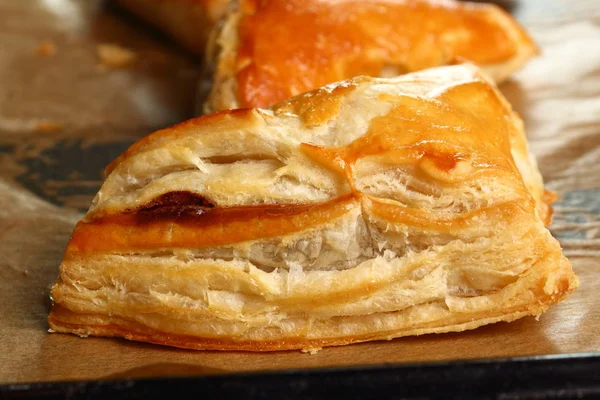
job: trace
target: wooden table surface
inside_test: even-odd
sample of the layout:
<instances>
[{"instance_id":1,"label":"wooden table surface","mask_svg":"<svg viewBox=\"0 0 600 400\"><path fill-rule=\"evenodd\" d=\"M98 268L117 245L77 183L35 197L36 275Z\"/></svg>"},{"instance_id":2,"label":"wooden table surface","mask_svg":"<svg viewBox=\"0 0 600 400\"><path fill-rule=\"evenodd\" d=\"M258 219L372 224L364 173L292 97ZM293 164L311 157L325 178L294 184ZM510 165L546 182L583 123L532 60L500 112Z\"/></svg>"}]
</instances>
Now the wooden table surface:
<instances>
[{"instance_id":1,"label":"wooden table surface","mask_svg":"<svg viewBox=\"0 0 600 400\"><path fill-rule=\"evenodd\" d=\"M581 280L581 287L571 298L537 319L527 318L511 323L502 323L459 334L434 335L326 349L313 356L294 351L265 354L187 351L114 339L86 338L47 333L45 318L49 310L48 289L54 280L71 230L99 188L102 168L134 141L154 130L191 117L199 63L147 26L100 0L0 0L0 224L0 383L34 381L93 379L112 377L203 374L236 371L500 357L600 351L600 119L600 0L541 0L499 1L525 24L542 47L543 54L500 88L524 118L531 145L549 188L561 194L552 227ZM139 60L133 68L112 70L97 66L96 44L117 43L135 51ZM38 48L45 39L55 44L55 55L39 55Z\"/></svg>"}]
</instances>

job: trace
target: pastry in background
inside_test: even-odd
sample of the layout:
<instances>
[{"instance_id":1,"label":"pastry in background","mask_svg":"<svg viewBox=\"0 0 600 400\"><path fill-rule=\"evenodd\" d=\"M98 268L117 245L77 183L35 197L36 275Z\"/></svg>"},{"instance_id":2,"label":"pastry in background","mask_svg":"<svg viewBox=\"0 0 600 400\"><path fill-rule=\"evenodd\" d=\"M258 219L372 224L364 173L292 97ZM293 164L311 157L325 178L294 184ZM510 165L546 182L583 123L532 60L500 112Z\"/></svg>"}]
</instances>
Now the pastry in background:
<instances>
[{"instance_id":1,"label":"pastry in background","mask_svg":"<svg viewBox=\"0 0 600 400\"><path fill-rule=\"evenodd\" d=\"M266 107L300 93L311 90L326 84L360 75L388 77L432 67L469 61L479 65L497 81L501 81L518 69L537 52L537 47L522 27L506 12L496 5L448 0L342 0L336 1L312 0L240 0L238 6L229 9L218 34L213 34L214 43L209 44L207 53L208 77L212 82L212 89L204 90L203 99L210 92L204 106L204 112L243 107Z\"/></svg>"},{"instance_id":2,"label":"pastry in background","mask_svg":"<svg viewBox=\"0 0 600 400\"><path fill-rule=\"evenodd\" d=\"M76 226L52 291L54 305L48 319L51 331L98 336L110 336L193 349L265 351L316 348L430 333L458 332L497 322L538 315L576 289L578 282L558 243L544 226L549 210L541 176L529 151L520 120L496 88L475 66L464 65L437 68L389 79L361 77L333 84L288 100L269 109L237 109L197 118L155 133L134 144L107 168L107 177L86 216Z\"/></svg>"},{"instance_id":3,"label":"pastry in background","mask_svg":"<svg viewBox=\"0 0 600 400\"><path fill-rule=\"evenodd\" d=\"M143 19L159 28L186 48L194 52L202 54L211 31L218 21L222 17L229 2L228 0L115 0L122 6Z\"/></svg>"}]
</instances>

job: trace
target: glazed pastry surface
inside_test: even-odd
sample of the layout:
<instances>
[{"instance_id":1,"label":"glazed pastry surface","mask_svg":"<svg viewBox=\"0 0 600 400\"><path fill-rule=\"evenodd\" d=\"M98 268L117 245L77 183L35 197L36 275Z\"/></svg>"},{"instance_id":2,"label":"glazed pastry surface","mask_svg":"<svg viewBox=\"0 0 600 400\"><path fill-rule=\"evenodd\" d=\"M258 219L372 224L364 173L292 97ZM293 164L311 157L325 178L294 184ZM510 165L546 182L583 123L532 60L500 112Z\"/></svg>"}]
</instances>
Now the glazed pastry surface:
<instances>
[{"instance_id":1,"label":"glazed pastry surface","mask_svg":"<svg viewBox=\"0 0 600 400\"><path fill-rule=\"evenodd\" d=\"M237 109L197 118L154 133L133 145L107 168L107 177L85 218L77 224L52 291L54 305L48 320L52 331L89 335L110 336L195 349L264 351L313 348L431 333L458 332L499 321L510 321L529 315L538 315L573 291L579 283L559 245L546 228L552 211L535 161L528 151L521 122L491 81L472 65L437 68L389 79L360 77L320 88L265 109Z\"/></svg>"},{"instance_id":2,"label":"glazed pastry surface","mask_svg":"<svg viewBox=\"0 0 600 400\"><path fill-rule=\"evenodd\" d=\"M469 61L482 67L497 81L503 80L520 67L537 52L537 47L524 30L510 15L495 5L448 0L339 0L241 0L238 7L230 9L207 55L211 67L207 69L214 84L205 104L205 112L244 107L264 107L327 84L360 75L388 77L432 67Z\"/></svg>"}]
</instances>

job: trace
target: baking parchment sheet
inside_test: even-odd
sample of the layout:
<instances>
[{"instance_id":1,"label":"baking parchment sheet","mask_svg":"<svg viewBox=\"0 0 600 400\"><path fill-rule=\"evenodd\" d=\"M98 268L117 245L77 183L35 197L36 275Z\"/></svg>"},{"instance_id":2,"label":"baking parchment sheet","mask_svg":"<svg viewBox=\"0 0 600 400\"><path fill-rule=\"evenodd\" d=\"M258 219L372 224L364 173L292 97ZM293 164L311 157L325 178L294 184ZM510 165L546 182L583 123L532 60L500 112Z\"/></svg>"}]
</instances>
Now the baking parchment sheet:
<instances>
[{"instance_id":1,"label":"baking parchment sheet","mask_svg":"<svg viewBox=\"0 0 600 400\"><path fill-rule=\"evenodd\" d=\"M528 317L512 323L501 323L458 334L433 335L325 349L314 355L292 352L261 353L188 351L115 339L87 338L47 333L46 317L50 306L48 291L55 278L70 233L100 185L103 168L132 142L156 129L175 123L191 116L200 62L142 23L99 0L0 0L0 229L0 383L222 373L239 371L520 356L600 351L600 4L596 1L540 1L508 2L542 47L542 54L500 88L524 119L532 152L536 155L548 188L560 194L551 231L558 238L581 280L581 288L566 301L548 311L538 320ZM98 63L97 44L116 43L135 52L136 62L128 69L112 69ZM50 43L53 51L44 51L44 43Z\"/></svg>"}]
</instances>

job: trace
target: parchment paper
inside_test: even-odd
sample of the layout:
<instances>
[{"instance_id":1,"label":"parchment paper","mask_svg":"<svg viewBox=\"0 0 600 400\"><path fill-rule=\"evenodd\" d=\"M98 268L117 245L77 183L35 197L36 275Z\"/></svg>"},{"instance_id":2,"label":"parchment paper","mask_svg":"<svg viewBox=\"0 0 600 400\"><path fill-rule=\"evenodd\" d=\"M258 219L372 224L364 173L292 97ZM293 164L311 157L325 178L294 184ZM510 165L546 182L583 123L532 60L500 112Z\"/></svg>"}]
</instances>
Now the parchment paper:
<instances>
[{"instance_id":1,"label":"parchment paper","mask_svg":"<svg viewBox=\"0 0 600 400\"><path fill-rule=\"evenodd\" d=\"M0 177L0 383L16 382L218 373L234 371L337 366L534 355L600 351L600 6L597 1L545 1L509 2L542 47L543 54L500 88L524 118L530 143L549 188L560 194L552 227L581 280L580 289L567 301L553 308L539 319L527 318L511 323L502 323L459 334L434 335L326 349L313 356L294 351L263 354L187 351L114 339L94 338L83 339L68 335L48 334L45 319L49 309L48 289L54 280L71 230L101 184L101 170L128 145L147 133L190 117L199 64L166 39L133 18L98 1L74 0L0 0ZM136 52L138 62L129 69L109 69L97 65L96 44L115 42ZM39 55L37 49L42 40L50 40L56 47L55 55Z\"/></svg>"}]
</instances>

